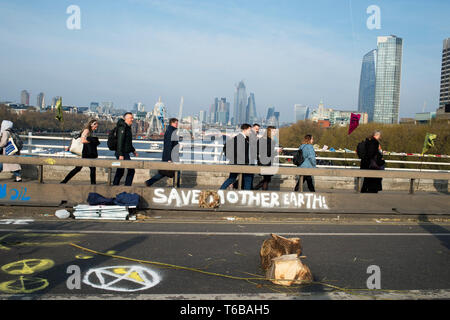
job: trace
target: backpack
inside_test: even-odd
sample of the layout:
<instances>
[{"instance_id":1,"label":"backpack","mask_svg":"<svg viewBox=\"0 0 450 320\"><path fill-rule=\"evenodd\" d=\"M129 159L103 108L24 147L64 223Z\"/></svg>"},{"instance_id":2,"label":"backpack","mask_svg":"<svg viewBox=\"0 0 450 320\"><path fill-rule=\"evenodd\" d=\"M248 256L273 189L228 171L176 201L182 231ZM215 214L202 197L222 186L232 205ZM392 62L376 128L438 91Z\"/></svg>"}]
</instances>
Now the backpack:
<instances>
[{"instance_id":1,"label":"backpack","mask_svg":"<svg viewBox=\"0 0 450 320\"><path fill-rule=\"evenodd\" d=\"M19 151L23 149L23 142L17 133L12 129L7 129L8 132L9 130L12 140L13 138L14 143L18 149Z\"/></svg>"},{"instance_id":2,"label":"backpack","mask_svg":"<svg viewBox=\"0 0 450 320\"><path fill-rule=\"evenodd\" d=\"M114 129L109 132L108 136L107 145L109 149L109 150L114 151L118 150L117 149L118 138L117 137L117 125Z\"/></svg>"},{"instance_id":3,"label":"backpack","mask_svg":"<svg viewBox=\"0 0 450 320\"><path fill-rule=\"evenodd\" d=\"M358 143L356 150L356 152L359 158L362 159L366 156L366 145L365 141L360 141L362 142Z\"/></svg>"},{"instance_id":4,"label":"backpack","mask_svg":"<svg viewBox=\"0 0 450 320\"><path fill-rule=\"evenodd\" d=\"M295 154L293 158L293 161L294 165L299 166L300 166L304 161L303 153L301 148L299 148Z\"/></svg>"}]
</instances>

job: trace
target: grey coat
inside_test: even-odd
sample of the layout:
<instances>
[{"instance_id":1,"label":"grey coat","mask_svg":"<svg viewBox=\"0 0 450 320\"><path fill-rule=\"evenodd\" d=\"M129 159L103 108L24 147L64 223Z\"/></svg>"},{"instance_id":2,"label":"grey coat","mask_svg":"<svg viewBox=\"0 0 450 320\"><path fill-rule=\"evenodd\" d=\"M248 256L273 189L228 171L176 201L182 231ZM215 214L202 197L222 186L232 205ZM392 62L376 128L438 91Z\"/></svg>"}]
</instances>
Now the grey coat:
<instances>
[{"instance_id":1,"label":"grey coat","mask_svg":"<svg viewBox=\"0 0 450 320\"><path fill-rule=\"evenodd\" d=\"M6 152L4 148L6 146L11 135L9 131L3 131L2 135L1 133L0 144L0 148L3 148L3 155L7 155L4 153ZM4 163L3 166L3 171L10 172L14 171L21 170L21 168L20 164Z\"/></svg>"}]
</instances>

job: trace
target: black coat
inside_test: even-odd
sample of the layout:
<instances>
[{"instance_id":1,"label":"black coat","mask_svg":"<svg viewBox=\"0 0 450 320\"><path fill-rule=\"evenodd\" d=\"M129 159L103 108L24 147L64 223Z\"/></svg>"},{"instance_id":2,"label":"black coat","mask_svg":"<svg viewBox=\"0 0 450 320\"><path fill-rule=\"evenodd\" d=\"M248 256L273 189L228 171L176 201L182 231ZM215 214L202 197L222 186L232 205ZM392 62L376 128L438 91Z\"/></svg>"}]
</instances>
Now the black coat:
<instances>
[{"instance_id":1,"label":"black coat","mask_svg":"<svg viewBox=\"0 0 450 320\"><path fill-rule=\"evenodd\" d=\"M249 138L244 136L241 132L233 138L227 140L224 146L224 150L225 156L230 162L230 164L241 165L247 165L250 163L249 156Z\"/></svg>"},{"instance_id":2,"label":"black coat","mask_svg":"<svg viewBox=\"0 0 450 320\"><path fill-rule=\"evenodd\" d=\"M273 165L274 159L276 155L275 148L275 143L271 138L265 137L263 137L258 140L257 147L258 161L258 165L263 166L269 166Z\"/></svg>"},{"instance_id":3,"label":"black coat","mask_svg":"<svg viewBox=\"0 0 450 320\"><path fill-rule=\"evenodd\" d=\"M116 156L123 156L130 153L135 152L135 149L132 144L132 134L131 127L125 123L124 119L119 119L117 125L117 145Z\"/></svg>"},{"instance_id":4,"label":"black coat","mask_svg":"<svg viewBox=\"0 0 450 320\"><path fill-rule=\"evenodd\" d=\"M174 126L169 125L164 135L164 144L163 148L162 161L166 162L170 161L177 162L179 161L178 150L177 146L178 144L179 138L177 132L177 128L173 127ZM174 148L177 148L175 150L174 152Z\"/></svg>"},{"instance_id":5,"label":"black coat","mask_svg":"<svg viewBox=\"0 0 450 320\"><path fill-rule=\"evenodd\" d=\"M89 158L93 159L98 158L98 153L97 149L98 145L100 145L99 139L97 137L89 136L85 139L90 143L83 144L82 157L83 158Z\"/></svg>"},{"instance_id":6,"label":"black coat","mask_svg":"<svg viewBox=\"0 0 450 320\"><path fill-rule=\"evenodd\" d=\"M365 154L361 161L360 168L370 170L377 170L384 169L384 165L385 163L379 150L380 145L377 139L372 138L370 139L366 139L365 144ZM382 190L382 178L364 178L362 187L361 192L365 193L367 192L372 193L376 193Z\"/></svg>"}]
</instances>

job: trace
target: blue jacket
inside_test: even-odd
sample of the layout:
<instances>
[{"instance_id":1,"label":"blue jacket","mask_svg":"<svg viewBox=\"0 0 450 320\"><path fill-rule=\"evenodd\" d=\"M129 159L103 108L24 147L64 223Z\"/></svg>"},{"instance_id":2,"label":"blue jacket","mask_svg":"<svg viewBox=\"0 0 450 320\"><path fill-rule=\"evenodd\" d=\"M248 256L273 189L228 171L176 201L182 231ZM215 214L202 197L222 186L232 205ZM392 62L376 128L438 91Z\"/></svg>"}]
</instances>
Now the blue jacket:
<instances>
[{"instance_id":1,"label":"blue jacket","mask_svg":"<svg viewBox=\"0 0 450 320\"><path fill-rule=\"evenodd\" d=\"M303 168L316 168L316 155L314 149L314 147L310 144L303 144L299 147L302 151L303 156L304 160L302 164L298 167Z\"/></svg>"}]
</instances>

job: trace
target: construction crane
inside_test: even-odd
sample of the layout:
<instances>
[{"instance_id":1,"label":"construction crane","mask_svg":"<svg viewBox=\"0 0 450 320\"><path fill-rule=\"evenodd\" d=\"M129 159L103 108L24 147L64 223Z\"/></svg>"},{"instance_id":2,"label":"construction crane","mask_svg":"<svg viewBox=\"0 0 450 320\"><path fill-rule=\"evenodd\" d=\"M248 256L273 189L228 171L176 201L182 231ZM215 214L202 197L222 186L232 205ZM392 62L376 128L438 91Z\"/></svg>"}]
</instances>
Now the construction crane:
<instances>
[{"instance_id":1,"label":"construction crane","mask_svg":"<svg viewBox=\"0 0 450 320\"><path fill-rule=\"evenodd\" d=\"M180 122L181 124L182 114L184 101L184 97L182 96L181 98L179 110L178 119Z\"/></svg>"}]
</instances>

